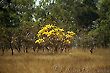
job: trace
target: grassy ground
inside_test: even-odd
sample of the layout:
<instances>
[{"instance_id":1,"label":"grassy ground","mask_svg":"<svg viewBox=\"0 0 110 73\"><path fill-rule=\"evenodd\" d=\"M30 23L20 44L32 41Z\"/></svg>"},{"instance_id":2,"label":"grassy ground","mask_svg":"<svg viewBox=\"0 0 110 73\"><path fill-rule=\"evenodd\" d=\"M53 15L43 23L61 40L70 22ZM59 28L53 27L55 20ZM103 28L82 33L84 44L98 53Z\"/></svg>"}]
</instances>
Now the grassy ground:
<instances>
[{"instance_id":1,"label":"grassy ground","mask_svg":"<svg viewBox=\"0 0 110 73\"><path fill-rule=\"evenodd\" d=\"M8 53L3 56L0 56L0 73L110 73L110 49L96 49L93 54L90 54L89 50L75 49L73 50L69 53L55 54L56 55L49 54L45 54L29 53L22 53L20 54L16 53L13 57L10 53L10 56Z\"/></svg>"}]
</instances>

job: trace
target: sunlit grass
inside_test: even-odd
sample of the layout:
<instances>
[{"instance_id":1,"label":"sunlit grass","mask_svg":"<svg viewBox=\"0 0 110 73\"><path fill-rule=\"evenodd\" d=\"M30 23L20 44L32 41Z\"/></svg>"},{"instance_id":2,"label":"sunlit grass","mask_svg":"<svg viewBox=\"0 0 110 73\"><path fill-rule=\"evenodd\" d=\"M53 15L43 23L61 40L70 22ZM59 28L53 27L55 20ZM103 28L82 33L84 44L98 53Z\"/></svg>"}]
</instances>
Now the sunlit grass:
<instances>
[{"instance_id":1,"label":"sunlit grass","mask_svg":"<svg viewBox=\"0 0 110 73\"><path fill-rule=\"evenodd\" d=\"M0 73L110 73L110 52L109 54L110 49L95 49L93 54L90 53L89 50L75 49L73 49L73 50L67 53L57 54L43 54L39 53L41 54L33 53L24 53L20 54L18 53L13 56L11 55L5 54L4 56L0 56Z\"/></svg>"}]
</instances>

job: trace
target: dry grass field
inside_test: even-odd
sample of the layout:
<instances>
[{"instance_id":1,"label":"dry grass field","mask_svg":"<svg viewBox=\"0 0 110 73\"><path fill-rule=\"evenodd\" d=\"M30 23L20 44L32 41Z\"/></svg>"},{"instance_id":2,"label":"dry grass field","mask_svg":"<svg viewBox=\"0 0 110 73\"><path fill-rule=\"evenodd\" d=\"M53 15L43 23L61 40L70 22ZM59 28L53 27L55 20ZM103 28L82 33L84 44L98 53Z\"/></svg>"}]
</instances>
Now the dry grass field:
<instances>
[{"instance_id":1,"label":"dry grass field","mask_svg":"<svg viewBox=\"0 0 110 73\"><path fill-rule=\"evenodd\" d=\"M10 54L6 53L5 55L1 56L0 57L0 73L110 73L110 49L95 49L94 53L92 54L90 54L89 50L75 49L72 50L72 51L68 53L56 54L52 55L54 54L42 54L38 53L40 54L29 52L31 53L17 53L12 56L10 52Z\"/></svg>"}]
</instances>

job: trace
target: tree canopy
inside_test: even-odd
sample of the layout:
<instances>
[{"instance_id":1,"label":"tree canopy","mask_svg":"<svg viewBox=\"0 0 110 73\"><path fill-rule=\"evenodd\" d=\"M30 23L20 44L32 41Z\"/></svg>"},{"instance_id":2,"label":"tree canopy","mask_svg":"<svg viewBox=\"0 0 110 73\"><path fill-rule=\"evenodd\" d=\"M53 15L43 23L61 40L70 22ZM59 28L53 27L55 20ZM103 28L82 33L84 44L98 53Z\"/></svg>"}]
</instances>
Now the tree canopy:
<instances>
[{"instance_id":1,"label":"tree canopy","mask_svg":"<svg viewBox=\"0 0 110 73\"><path fill-rule=\"evenodd\" d=\"M36 33L44 26L47 24L52 24L60 28L62 28L66 31L72 31L76 33L74 47L75 45L78 47L103 47L107 48L110 47L110 30L109 32L110 26L110 1L108 0L40 0L38 5L36 5L37 0L0 0L0 34L1 32L0 39L0 44L3 44L3 42L5 47L6 40L9 45L6 46L10 48L14 47L13 46L13 42L12 42L16 37L16 43L21 46L19 47L19 48L24 45L25 45L25 48L33 46L26 45L34 42L39 38L37 36L36 38ZM20 42L22 44L20 45ZM19 42L19 44L17 43ZM33 45L32 43L31 45Z\"/></svg>"}]
</instances>

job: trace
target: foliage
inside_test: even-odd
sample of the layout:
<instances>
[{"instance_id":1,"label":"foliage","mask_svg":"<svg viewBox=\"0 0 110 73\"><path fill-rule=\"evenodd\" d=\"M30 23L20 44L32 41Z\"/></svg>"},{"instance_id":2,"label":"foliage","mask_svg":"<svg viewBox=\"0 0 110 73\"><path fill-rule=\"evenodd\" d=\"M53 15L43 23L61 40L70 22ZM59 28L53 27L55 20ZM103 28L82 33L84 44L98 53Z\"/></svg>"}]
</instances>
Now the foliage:
<instances>
[{"instance_id":1,"label":"foliage","mask_svg":"<svg viewBox=\"0 0 110 73\"><path fill-rule=\"evenodd\" d=\"M70 44L72 44L73 40L73 36L75 36L75 33L71 31L72 32L69 31L65 32L64 29L58 27L51 24L47 24L49 25L44 25L46 26L42 27L41 31L40 29L37 35L37 37L40 39L36 40L36 42L34 43L39 44L43 44L41 45L46 44L44 47L48 47L52 48L52 47L56 49L57 49L60 48L58 49L63 48L68 48L67 44L68 45L71 45L70 47L72 47L72 45Z\"/></svg>"},{"instance_id":2,"label":"foliage","mask_svg":"<svg viewBox=\"0 0 110 73\"><path fill-rule=\"evenodd\" d=\"M33 21L32 17L33 19L32 13L33 15L35 7L34 4L34 0L28 0L30 1L26 0L0 0L0 33L3 35L0 35L0 45L2 44L2 46L0 47L4 47L2 48L0 48L1 49L3 49L7 47L7 48L12 50L12 55L13 53L13 49L15 48L17 49L22 47L23 46L19 44L23 44L21 43L25 41L23 40L27 38L28 41L29 37L28 38L26 37L25 36L30 33L26 32L27 31L32 32L28 30L27 30L30 26L29 23L30 21L31 23L30 24L34 24L32 22ZM25 23L28 23L26 26ZM30 39L32 38L31 36ZM15 47L18 46L20 47Z\"/></svg>"},{"instance_id":3,"label":"foliage","mask_svg":"<svg viewBox=\"0 0 110 73\"><path fill-rule=\"evenodd\" d=\"M55 48L63 47L66 45L66 47L71 45L72 43L72 39L70 42L70 38L72 38L70 34L72 32L65 32L68 31L73 31L78 34L73 38L75 38L74 45L77 45L77 47L102 47L106 48L110 47L110 31L109 33L110 25L110 0L41 0L39 1L39 5L36 5L36 0L0 0L0 44L3 49L6 48L10 49L11 48L12 50L17 46L19 45L20 50L22 48L33 48L33 46L36 46L34 42L36 39L40 39L39 40L35 42L42 42L40 43L44 44L39 46L43 46L46 48L45 46L47 46ZM46 24L54 24L57 26L51 25L46 25L45 28L43 26ZM37 37L35 37L36 33L37 31L38 33ZM42 28L40 31L41 26ZM66 44L70 43L69 45ZM53 44L56 43L58 44Z\"/></svg>"}]
</instances>

